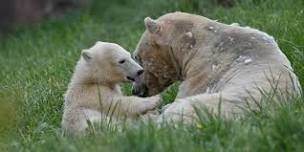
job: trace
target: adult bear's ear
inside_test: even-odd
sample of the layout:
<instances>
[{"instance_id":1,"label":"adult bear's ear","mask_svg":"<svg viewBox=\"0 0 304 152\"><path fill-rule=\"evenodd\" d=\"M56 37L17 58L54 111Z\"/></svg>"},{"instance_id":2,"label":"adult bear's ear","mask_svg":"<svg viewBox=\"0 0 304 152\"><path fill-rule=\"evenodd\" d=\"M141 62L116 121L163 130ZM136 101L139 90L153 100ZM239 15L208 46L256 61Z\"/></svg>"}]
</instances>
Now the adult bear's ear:
<instances>
[{"instance_id":1,"label":"adult bear's ear","mask_svg":"<svg viewBox=\"0 0 304 152\"><path fill-rule=\"evenodd\" d=\"M86 61L90 61L92 59L92 55L91 54L88 50L84 49L84 51L83 49L81 54L82 56L85 60Z\"/></svg>"},{"instance_id":2,"label":"adult bear's ear","mask_svg":"<svg viewBox=\"0 0 304 152\"><path fill-rule=\"evenodd\" d=\"M145 26L147 30L151 33L158 33L160 31L161 27L159 23L155 20L151 19L150 17L146 17L144 20Z\"/></svg>"},{"instance_id":3,"label":"adult bear's ear","mask_svg":"<svg viewBox=\"0 0 304 152\"><path fill-rule=\"evenodd\" d=\"M184 34L183 38L186 43L188 47L192 49L196 43L196 41L192 32L188 32L184 33Z\"/></svg>"}]
</instances>

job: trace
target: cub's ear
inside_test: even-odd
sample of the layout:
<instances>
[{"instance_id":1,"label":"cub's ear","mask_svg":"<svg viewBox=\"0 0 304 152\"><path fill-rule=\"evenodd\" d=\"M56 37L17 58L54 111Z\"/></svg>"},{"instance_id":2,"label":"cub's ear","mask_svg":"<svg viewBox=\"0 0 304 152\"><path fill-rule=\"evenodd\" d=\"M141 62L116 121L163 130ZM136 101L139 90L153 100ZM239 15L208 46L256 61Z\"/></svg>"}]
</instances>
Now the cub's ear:
<instances>
[{"instance_id":1,"label":"cub's ear","mask_svg":"<svg viewBox=\"0 0 304 152\"><path fill-rule=\"evenodd\" d=\"M82 57L86 60L84 61L89 61L93 58L92 57L91 53L87 50L86 49L81 51L83 52L81 53Z\"/></svg>"},{"instance_id":2,"label":"cub's ear","mask_svg":"<svg viewBox=\"0 0 304 152\"><path fill-rule=\"evenodd\" d=\"M184 34L183 38L186 43L187 44L189 48L193 48L196 43L196 41L192 32L188 32L184 33Z\"/></svg>"},{"instance_id":3,"label":"cub's ear","mask_svg":"<svg viewBox=\"0 0 304 152\"><path fill-rule=\"evenodd\" d=\"M155 20L151 19L150 17L146 17L144 20L145 26L147 30L151 33L158 33L160 31L161 27L159 23Z\"/></svg>"}]
</instances>

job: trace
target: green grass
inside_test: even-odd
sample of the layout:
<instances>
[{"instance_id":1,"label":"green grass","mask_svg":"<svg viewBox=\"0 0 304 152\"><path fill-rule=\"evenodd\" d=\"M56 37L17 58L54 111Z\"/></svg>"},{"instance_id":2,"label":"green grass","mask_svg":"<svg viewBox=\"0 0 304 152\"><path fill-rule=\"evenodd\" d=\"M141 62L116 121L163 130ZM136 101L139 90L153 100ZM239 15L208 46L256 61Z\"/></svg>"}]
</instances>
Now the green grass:
<instances>
[{"instance_id":1,"label":"green grass","mask_svg":"<svg viewBox=\"0 0 304 152\"><path fill-rule=\"evenodd\" d=\"M171 127L157 128L152 125L143 125L138 128L125 128L121 130L101 129L94 134L80 138L68 138L61 135L60 124L63 108L63 96L72 73L75 64L79 57L81 49L89 47L98 40L116 42L131 51L133 51L144 29L143 20L145 16L157 17L168 12L177 11L182 11L199 14L228 24L237 22L244 26L251 26L264 31L275 37L280 47L290 60L302 84L304 84L304 2L300 0L240 0L233 8L224 8L215 4L212 0L155 0L151 1L129 0L96 0L92 6L59 19L53 19L37 24L26 27L19 27L13 32L2 34L0 38L0 138L0 151L135 151L283 151L302 151L304 147L304 96L291 102L279 105L273 104L256 113L250 112L242 119L230 120L224 120L215 116L210 116L204 119L203 123L195 127ZM166 103L173 101L176 94L176 86L172 86L163 96ZM130 86L126 85L124 89L125 94L130 94Z\"/></svg>"}]
</instances>

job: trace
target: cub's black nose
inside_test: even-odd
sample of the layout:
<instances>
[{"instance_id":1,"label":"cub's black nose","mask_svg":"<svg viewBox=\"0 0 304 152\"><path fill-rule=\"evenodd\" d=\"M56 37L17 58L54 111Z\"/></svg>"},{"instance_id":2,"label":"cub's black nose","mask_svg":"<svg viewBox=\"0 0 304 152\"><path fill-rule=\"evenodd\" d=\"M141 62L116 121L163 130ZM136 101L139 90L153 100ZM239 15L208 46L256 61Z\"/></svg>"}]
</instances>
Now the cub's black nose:
<instances>
[{"instance_id":1,"label":"cub's black nose","mask_svg":"<svg viewBox=\"0 0 304 152\"><path fill-rule=\"evenodd\" d=\"M137 76L140 76L144 71L145 70L141 70L137 71Z\"/></svg>"}]
</instances>

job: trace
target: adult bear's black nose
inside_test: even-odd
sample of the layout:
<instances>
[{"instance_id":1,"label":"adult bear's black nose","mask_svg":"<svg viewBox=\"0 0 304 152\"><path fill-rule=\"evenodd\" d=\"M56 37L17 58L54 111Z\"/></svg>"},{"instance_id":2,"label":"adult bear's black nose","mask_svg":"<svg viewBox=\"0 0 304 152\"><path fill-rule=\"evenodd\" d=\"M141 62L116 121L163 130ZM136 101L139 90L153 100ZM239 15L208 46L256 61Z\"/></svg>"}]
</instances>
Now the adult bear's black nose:
<instances>
[{"instance_id":1,"label":"adult bear's black nose","mask_svg":"<svg viewBox=\"0 0 304 152\"><path fill-rule=\"evenodd\" d=\"M141 76L139 75L143 74L144 70L138 70L137 72L137 76Z\"/></svg>"},{"instance_id":2,"label":"adult bear's black nose","mask_svg":"<svg viewBox=\"0 0 304 152\"><path fill-rule=\"evenodd\" d=\"M136 96L143 97L147 97L148 95L148 88L144 85L143 85L139 87L134 86L136 87L133 86L132 90L132 94Z\"/></svg>"}]
</instances>

